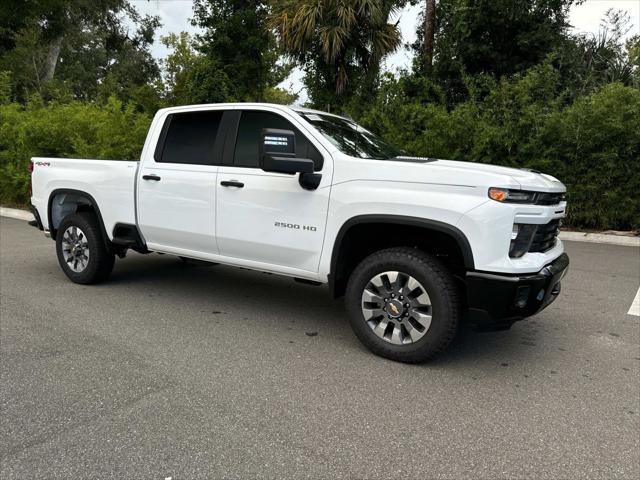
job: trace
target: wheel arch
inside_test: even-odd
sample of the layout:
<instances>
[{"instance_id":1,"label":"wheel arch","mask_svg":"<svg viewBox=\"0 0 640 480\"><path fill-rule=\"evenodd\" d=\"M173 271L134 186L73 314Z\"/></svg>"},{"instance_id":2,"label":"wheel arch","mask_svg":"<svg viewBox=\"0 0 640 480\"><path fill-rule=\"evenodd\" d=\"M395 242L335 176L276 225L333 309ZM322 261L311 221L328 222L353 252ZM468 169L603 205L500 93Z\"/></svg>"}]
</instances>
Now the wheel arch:
<instances>
[{"instance_id":1,"label":"wheel arch","mask_svg":"<svg viewBox=\"0 0 640 480\"><path fill-rule=\"evenodd\" d=\"M417 217L398 215L383 215L373 214L353 217L346 221L341 227L335 239L331 256L330 271L328 278L330 290L334 297L342 296L346 288L346 283L353 268L365 257L379 249L394 246L412 246L423 247L427 245L444 248L450 253L454 262L459 263L461 268L468 270L474 269L474 262L473 253L469 242L465 234L455 226L439 221ZM371 237L366 234L381 228L387 228L395 227L391 234L382 241L370 243ZM419 242L415 245L411 245L412 241ZM408 234L406 238L402 234ZM368 240L363 240L362 236Z\"/></svg>"},{"instance_id":2,"label":"wheel arch","mask_svg":"<svg viewBox=\"0 0 640 480\"><path fill-rule=\"evenodd\" d=\"M67 215L81 211L93 211L96 215L105 244L109 246L109 239L98 204L92 195L84 191L63 188L53 190L49 196L47 207L47 213L49 230L52 239L56 239L57 230L59 225ZM56 205L54 202L59 195L69 195L68 201L65 196L61 203Z\"/></svg>"}]
</instances>

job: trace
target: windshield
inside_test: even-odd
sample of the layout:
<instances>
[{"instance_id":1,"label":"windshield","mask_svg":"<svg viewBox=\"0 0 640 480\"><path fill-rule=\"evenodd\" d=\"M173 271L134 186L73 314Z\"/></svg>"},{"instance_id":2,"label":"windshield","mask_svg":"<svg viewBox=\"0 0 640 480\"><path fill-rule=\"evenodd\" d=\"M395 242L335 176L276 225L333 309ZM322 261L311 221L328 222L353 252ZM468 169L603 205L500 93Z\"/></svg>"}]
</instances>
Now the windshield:
<instances>
[{"instance_id":1,"label":"windshield","mask_svg":"<svg viewBox=\"0 0 640 480\"><path fill-rule=\"evenodd\" d=\"M342 152L350 156L366 159L378 159L382 160L394 158L403 154L402 151L388 144L379 137L368 131L356 123L350 120L336 116L302 112L301 116L315 127L334 145Z\"/></svg>"}]
</instances>

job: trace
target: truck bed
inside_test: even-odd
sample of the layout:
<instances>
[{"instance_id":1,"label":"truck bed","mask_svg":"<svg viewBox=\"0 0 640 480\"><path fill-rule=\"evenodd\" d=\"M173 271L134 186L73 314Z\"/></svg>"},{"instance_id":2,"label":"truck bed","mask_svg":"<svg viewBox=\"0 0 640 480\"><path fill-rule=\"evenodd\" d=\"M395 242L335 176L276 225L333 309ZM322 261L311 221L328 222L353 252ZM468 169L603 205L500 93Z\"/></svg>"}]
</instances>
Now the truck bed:
<instances>
[{"instance_id":1,"label":"truck bed","mask_svg":"<svg viewBox=\"0 0 640 480\"><path fill-rule=\"evenodd\" d=\"M135 188L136 174L139 162L135 161L33 157L32 189L32 203L37 209L45 229L56 228L60 220L56 205L60 205L64 200L64 195L73 195L74 191L87 192L99 206L107 235L112 239L114 226L118 223L135 224Z\"/></svg>"}]
</instances>

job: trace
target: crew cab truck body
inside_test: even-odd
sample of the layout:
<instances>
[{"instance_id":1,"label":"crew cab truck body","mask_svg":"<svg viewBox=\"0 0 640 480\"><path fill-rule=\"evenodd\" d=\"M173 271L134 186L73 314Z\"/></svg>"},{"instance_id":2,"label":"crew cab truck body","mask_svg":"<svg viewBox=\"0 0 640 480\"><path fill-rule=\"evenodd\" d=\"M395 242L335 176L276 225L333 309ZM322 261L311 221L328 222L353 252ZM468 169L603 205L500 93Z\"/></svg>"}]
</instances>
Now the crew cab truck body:
<instances>
[{"instance_id":1,"label":"crew cab truck body","mask_svg":"<svg viewBox=\"0 0 640 480\"><path fill-rule=\"evenodd\" d=\"M375 353L405 362L423 361L446 348L463 318L482 329L501 329L544 308L556 298L569 262L557 233L566 209L565 186L553 177L536 172L472 163L409 157L347 118L316 111L265 104L213 104L162 109L154 117L139 162L48 158L32 158L32 208L40 228L55 239L59 264L72 281L89 284L107 279L116 257L131 249L144 253L157 252L290 276L301 280L328 284L333 296L345 296L351 324L358 337Z\"/></svg>"}]
</instances>

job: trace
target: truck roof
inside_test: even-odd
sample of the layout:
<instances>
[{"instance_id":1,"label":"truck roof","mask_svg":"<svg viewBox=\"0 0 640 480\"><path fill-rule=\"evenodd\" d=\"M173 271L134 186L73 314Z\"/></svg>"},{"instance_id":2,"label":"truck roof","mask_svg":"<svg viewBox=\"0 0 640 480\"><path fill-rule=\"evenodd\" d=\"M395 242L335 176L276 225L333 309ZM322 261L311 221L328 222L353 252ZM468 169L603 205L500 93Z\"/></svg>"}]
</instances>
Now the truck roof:
<instances>
[{"instance_id":1,"label":"truck roof","mask_svg":"<svg viewBox=\"0 0 640 480\"><path fill-rule=\"evenodd\" d=\"M351 120L348 116L336 114L314 109L298 106L292 106L263 102L233 102L231 103L219 103L199 104L183 105L168 107L158 110L158 112L173 111L180 111L205 107L233 107L235 108L240 107L265 106L272 107L283 110L290 110L300 114L314 114L329 115L341 118L345 118Z\"/></svg>"}]
</instances>

